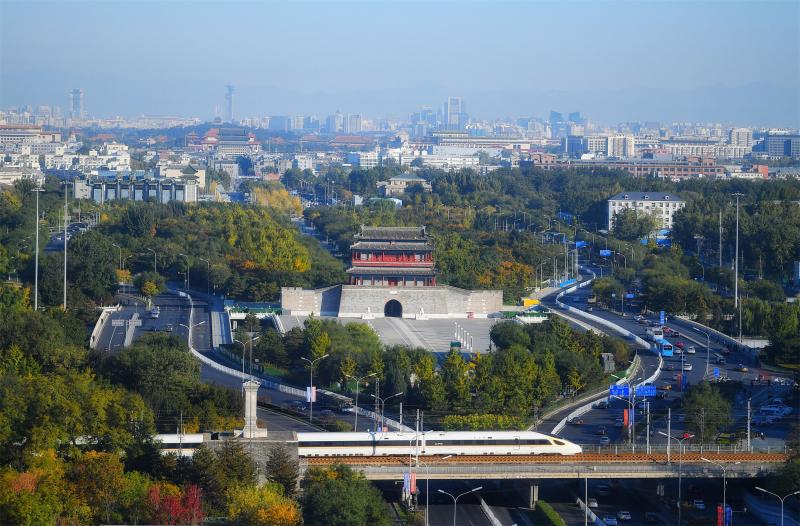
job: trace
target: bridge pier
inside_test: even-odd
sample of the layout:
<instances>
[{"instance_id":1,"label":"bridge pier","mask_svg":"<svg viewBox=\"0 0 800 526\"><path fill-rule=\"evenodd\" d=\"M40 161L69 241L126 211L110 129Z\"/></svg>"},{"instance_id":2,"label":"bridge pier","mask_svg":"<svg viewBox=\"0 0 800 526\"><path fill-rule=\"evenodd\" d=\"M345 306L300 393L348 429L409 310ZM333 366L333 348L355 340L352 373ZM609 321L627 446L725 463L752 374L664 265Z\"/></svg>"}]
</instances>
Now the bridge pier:
<instances>
[{"instance_id":1,"label":"bridge pier","mask_svg":"<svg viewBox=\"0 0 800 526\"><path fill-rule=\"evenodd\" d=\"M534 480L529 482L529 505L528 507L534 510L536 509L536 503L538 502L539 494L539 480Z\"/></svg>"}]
</instances>

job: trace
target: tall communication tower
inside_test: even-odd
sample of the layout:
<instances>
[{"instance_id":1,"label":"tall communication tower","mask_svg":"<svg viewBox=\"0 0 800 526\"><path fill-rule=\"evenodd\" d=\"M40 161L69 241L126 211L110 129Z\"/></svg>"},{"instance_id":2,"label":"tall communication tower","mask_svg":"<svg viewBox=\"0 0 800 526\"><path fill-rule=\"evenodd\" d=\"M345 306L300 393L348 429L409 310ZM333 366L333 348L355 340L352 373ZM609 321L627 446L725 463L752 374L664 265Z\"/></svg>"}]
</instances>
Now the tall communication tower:
<instances>
[{"instance_id":1,"label":"tall communication tower","mask_svg":"<svg viewBox=\"0 0 800 526\"><path fill-rule=\"evenodd\" d=\"M234 86L229 84L225 86L226 90L225 98L226 102L226 113L225 118L226 122L233 122L233 106Z\"/></svg>"}]
</instances>

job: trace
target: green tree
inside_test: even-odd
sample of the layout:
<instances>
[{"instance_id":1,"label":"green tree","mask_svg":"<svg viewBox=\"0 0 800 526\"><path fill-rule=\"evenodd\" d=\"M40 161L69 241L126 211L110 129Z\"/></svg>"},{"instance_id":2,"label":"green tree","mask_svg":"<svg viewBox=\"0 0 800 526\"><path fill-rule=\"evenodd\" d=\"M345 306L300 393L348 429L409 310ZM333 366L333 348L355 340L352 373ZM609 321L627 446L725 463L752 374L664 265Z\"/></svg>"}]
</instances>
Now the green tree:
<instances>
[{"instance_id":1,"label":"green tree","mask_svg":"<svg viewBox=\"0 0 800 526\"><path fill-rule=\"evenodd\" d=\"M302 499L303 521L304 526L389 526L392 522L387 513L386 505L379 491L374 487L359 473L344 465L336 465L328 469L312 468L307 471L302 483L304 491Z\"/></svg>"},{"instance_id":2,"label":"green tree","mask_svg":"<svg viewBox=\"0 0 800 526\"><path fill-rule=\"evenodd\" d=\"M460 353L455 350L451 350L446 357L442 367L442 377L444 384L446 396L450 408L459 411L466 409L469 401L470 385L470 379L468 373L468 368Z\"/></svg>"},{"instance_id":3,"label":"green tree","mask_svg":"<svg viewBox=\"0 0 800 526\"><path fill-rule=\"evenodd\" d=\"M292 456L287 447L283 444L275 444L269 450L265 467L268 480L278 484L283 488L283 494L290 497L294 495L296 488L299 475L299 469L297 460Z\"/></svg>"},{"instance_id":4,"label":"green tree","mask_svg":"<svg viewBox=\"0 0 800 526\"><path fill-rule=\"evenodd\" d=\"M633 241L648 236L656 227L656 222L652 215L644 212L640 213L630 208L626 208L614 214L613 225L613 235L618 238L629 241Z\"/></svg>"},{"instance_id":5,"label":"green tree","mask_svg":"<svg viewBox=\"0 0 800 526\"><path fill-rule=\"evenodd\" d=\"M718 433L732 422L730 402L723 397L718 387L704 382L692 387L685 397L683 406L686 416L687 427L703 442L710 442L714 440Z\"/></svg>"}]
</instances>

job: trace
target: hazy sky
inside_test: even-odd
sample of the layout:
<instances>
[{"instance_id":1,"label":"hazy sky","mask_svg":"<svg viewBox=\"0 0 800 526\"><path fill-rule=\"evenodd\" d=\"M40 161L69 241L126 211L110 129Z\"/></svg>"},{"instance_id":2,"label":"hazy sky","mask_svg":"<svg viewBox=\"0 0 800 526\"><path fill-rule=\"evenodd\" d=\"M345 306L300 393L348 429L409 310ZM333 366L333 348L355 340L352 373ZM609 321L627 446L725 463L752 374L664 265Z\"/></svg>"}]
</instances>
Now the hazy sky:
<instances>
[{"instance_id":1,"label":"hazy sky","mask_svg":"<svg viewBox=\"0 0 800 526\"><path fill-rule=\"evenodd\" d=\"M464 96L469 112L483 118L524 115L545 116L550 110L579 111L598 121L610 123L626 120L710 120L743 124L800 126L800 1L725 1L459 2L329 2L137 1L53 2L0 0L0 106L50 104L67 106L67 90L82 86L88 113L98 116L158 114L210 117L224 104L224 84L236 85L235 116L314 113L361 112L369 117L404 116L422 106L438 106L448 94Z\"/></svg>"}]
</instances>

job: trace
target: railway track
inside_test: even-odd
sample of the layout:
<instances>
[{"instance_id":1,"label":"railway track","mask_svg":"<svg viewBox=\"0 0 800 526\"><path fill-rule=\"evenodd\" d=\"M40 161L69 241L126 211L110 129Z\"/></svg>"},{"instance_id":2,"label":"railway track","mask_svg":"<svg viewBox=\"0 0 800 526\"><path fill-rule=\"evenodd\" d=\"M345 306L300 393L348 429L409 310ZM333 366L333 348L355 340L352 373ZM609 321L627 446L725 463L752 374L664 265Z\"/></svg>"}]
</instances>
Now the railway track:
<instances>
[{"instance_id":1,"label":"railway track","mask_svg":"<svg viewBox=\"0 0 800 526\"><path fill-rule=\"evenodd\" d=\"M429 465L445 466L463 464L613 464L640 463L667 463L667 453L605 454L583 453L576 455L566 456L544 455L461 455L442 460L442 456L424 456L425 462ZM704 463L701 457L720 462L763 463L778 463L787 461L789 455L781 453L704 453L693 452L684 454L682 460L683 464ZM377 465L381 466L408 465L410 456L373 456L369 457L347 456L332 456L328 457L309 457L302 459L309 465L315 466L341 463L351 465ZM672 462L677 464L679 456L676 452L671 457Z\"/></svg>"}]
</instances>

